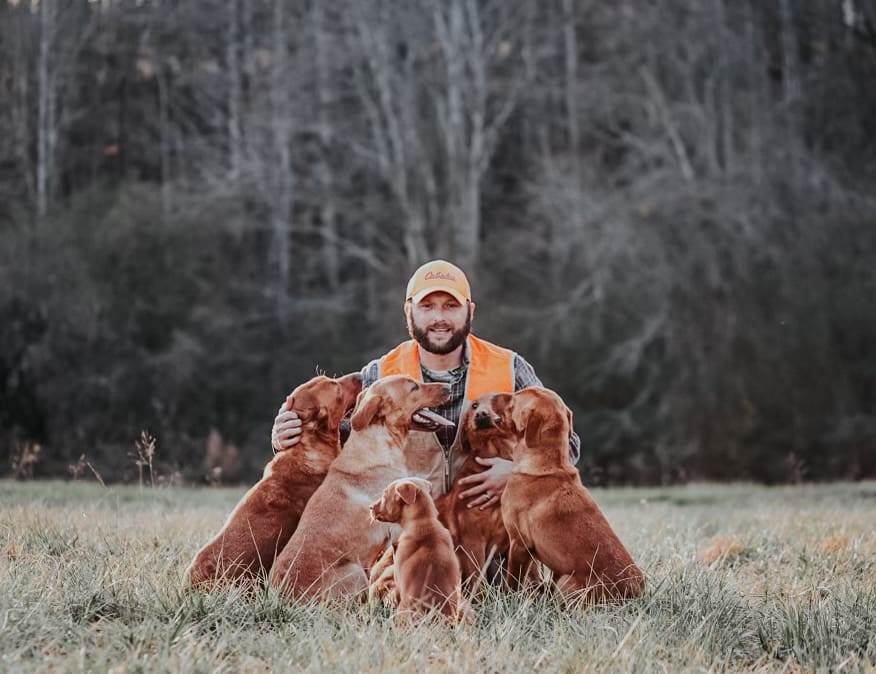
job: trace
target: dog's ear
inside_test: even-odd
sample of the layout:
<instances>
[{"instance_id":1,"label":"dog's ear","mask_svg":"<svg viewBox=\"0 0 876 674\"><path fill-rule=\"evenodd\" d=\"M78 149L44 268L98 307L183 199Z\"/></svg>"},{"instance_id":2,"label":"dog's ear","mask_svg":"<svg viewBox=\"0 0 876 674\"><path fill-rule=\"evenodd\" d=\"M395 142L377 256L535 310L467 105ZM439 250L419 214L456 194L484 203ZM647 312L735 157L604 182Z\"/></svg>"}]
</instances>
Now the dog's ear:
<instances>
[{"instance_id":1,"label":"dog's ear","mask_svg":"<svg viewBox=\"0 0 876 674\"><path fill-rule=\"evenodd\" d=\"M525 442L528 447L536 447L540 445L541 437L545 424L545 415L538 409L537 405L530 405L525 428Z\"/></svg>"},{"instance_id":2,"label":"dog's ear","mask_svg":"<svg viewBox=\"0 0 876 674\"><path fill-rule=\"evenodd\" d=\"M354 431L361 431L371 424L378 413L381 406L382 399L376 395L366 396L363 392L351 418L351 426Z\"/></svg>"},{"instance_id":3,"label":"dog's ear","mask_svg":"<svg viewBox=\"0 0 876 674\"><path fill-rule=\"evenodd\" d=\"M533 404L524 390L514 394L513 398L506 408L506 412L510 409L510 418L515 430L519 434L525 434L524 440L530 445L530 424L533 424L533 429L535 429L535 419L530 419L533 409Z\"/></svg>"},{"instance_id":4,"label":"dog's ear","mask_svg":"<svg viewBox=\"0 0 876 674\"><path fill-rule=\"evenodd\" d=\"M472 454L472 449L469 437L469 432L470 418L474 413L471 402L466 400L463 405L462 411L458 427L457 440L458 438L461 453L468 454Z\"/></svg>"},{"instance_id":5,"label":"dog's ear","mask_svg":"<svg viewBox=\"0 0 876 674\"><path fill-rule=\"evenodd\" d=\"M473 451L469 436L469 431L467 426L460 426L458 435L461 453L467 455L473 454Z\"/></svg>"},{"instance_id":6,"label":"dog's ear","mask_svg":"<svg viewBox=\"0 0 876 674\"><path fill-rule=\"evenodd\" d=\"M416 500L418 487L413 482L405 481L396 486L396 493L403 503L410 505Z\"/></svg>"}]
</instances>

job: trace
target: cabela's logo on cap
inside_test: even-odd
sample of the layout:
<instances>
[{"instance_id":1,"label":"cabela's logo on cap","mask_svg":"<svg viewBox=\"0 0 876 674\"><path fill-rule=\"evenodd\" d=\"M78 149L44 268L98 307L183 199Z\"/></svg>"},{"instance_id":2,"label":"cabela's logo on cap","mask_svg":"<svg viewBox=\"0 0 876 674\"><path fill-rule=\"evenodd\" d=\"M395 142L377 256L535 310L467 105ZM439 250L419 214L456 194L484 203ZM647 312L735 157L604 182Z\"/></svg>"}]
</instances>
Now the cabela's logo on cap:
<instances>
[{"instance_id":1,"label":"cabela's logo on cap","mask_svg":"<svg viewBox=\"0 0 876 674\"><path fill-rule=\"evenodd\" d=\"M444 272L438 272L428 271L424 278L426 280L435 280L435 279L451 281L456 282L456 278L453 274Z\"/></svg>"}]
</instances>

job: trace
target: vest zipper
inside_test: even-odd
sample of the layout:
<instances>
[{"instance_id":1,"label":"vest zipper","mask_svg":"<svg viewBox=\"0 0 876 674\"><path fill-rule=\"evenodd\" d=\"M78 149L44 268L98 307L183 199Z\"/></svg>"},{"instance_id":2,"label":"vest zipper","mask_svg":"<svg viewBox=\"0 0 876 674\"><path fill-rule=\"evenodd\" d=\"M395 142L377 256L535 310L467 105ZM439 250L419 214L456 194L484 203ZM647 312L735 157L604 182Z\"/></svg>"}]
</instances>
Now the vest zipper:
<instances>
[{"instance_id":1,"label":"vest zipper","mask_svg":"<svg viewBox=\"0 0 876 674\"><path fill-rule=\"evenodd\" d=\"M450 493L452 487L451 482L450 465L450 461L449 450L443 450L443 446L442 448L444 456L444 478L445 494Z\"/></svg>"},{"instance_id":2,"label":"vest zipper","mask_svg":"<svg viewBox=\"0 0 876 674\"><path fill-rule=\"evenodd\" d=\"M441 449L444 459L444 494L449 493L451 489L450 470L450 449L445 449L438 437L436 432L431 433L436 443Z\"/></svg>"}]
</instances>

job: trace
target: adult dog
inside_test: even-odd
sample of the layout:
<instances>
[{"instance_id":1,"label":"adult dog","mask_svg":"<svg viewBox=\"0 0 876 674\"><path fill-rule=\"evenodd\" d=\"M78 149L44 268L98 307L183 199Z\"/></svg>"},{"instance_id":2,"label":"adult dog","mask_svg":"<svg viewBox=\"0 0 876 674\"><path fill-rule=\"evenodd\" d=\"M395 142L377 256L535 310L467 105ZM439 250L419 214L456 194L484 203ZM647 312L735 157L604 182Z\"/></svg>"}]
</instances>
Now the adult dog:
<instances>
[{"instance_id":1,"label":"adult dog","mask_svg":"<svg viewBox=\"0 0 876 674\"><path fill-rule=\"evenodd\" d=\"M438 518L438 513L430 493L430 482L420 478L403 478L390 483L385 489L380 499L369 507L375 521L398 524L401 529L394 552L394 578L398 599L398 611L396 621L402 623L420 619L434 611L451 622L457 622L467 614L467 607L462 598L460 569L450 534Z\"/></svg>"},{"instance_id":2,"label":"adult dog","mask_svg":"<svg viewBox=\"0 0 876 674\"><path fill-rule=\"evenodd\" d=\"M559 591L568 602L603 603L638 597L643 593L645 585L644 575L617 536L569 461L568 444L572 426L572 413L556 393L542 388L526 388L510 396L501 393L493 404L504 407L504 417L513 428L518 440L513 449L514 466L502 497L501 508L503 520L510 537L508 579L512 587L517 586L533 560L538 560L551 569Z\"/></svg>"},{"instance_id":3,"label":"adult dog","mask_svg":"<svg viewBox=\"0 0 876 674\"><path fill-rule=\"evenodd\" d=\"M271 576L272 584L291 597L315 597L323 599L359 594L367 589L369 566L393 535L389 525L371 526L368 508L390 482L409 475L405 463L404 449L408 432L418 415L443 424L452 423L424 409L441 405L449 399L449 386L441 383L419 383L408 376L396 375L378 380L362 393L351 418L352 431L340 455L330 468L325 480L310 500L297 529L277 559Z\"/></svg>"},{"instance_id":4,"label":"adult dog","mask_svg":"<svg viewBox=\"0 0 876 674\"><path fill-rule=\"evenodd\" d=\"M454 484L450 492L435 500L442 523L447 527L454 541L464 584L469 588L473 587L481 578L489 558L506 555L510 546L500 507L468 507L468 501L461 499L459 495L469 487L458 482L462 478L482 471L486 468L475 459L498 457L510 460L515 439L508 422L504 420L504 406L510 399L487 394L473 401L467 408L460 422L459 441L456 446L462 462L454 477Z\"/></svg>"},{"instance_id":5,"label":"adult dog","mask_svg":"<svg viewBox=\"0 0 876 674\"><path fill-rule=\"evenodd\" d=\"M296 529L306 504L323 480L340 449L339 428L341 420L352 407L362 388L362 377L357 372L337 379L318 376L296 388L287 399L286 406L296 411L302 423L301 444L293 450L279 453L267 464L262 477L244 496L232 512L219 533L197 553L186 573L191 586L206 589L218 584L238 584L248 586L267 577L278 551L282 550Z\"/></svg>"}]
</instances>

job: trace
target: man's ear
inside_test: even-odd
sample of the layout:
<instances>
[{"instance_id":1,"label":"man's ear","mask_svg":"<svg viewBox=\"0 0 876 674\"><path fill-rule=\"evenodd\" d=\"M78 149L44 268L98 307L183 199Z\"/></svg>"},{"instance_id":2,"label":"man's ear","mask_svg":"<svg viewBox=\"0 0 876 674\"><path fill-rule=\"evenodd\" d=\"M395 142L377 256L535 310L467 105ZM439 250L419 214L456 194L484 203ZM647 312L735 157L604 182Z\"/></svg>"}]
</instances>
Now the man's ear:
<instances>
[{"instance_id":1,"label":"man's ear","mask_svg":"<svg viewBox=\"0 0 876 674\"><path fill-rule=\"evenodd\" d=\"M411 482L406 481L396 486L396 493L403 503L410 505L416 500L417 492L417 486Z\"/></svg>"},{"instance_id":2,"label":"man's ear","mask_svg":"<svg viewBox=\"0 0 876 674\"><path fill-rule=\"evenodd\" d=\"M364 394L360 394L360 399L351 418L351 426L354 431L361 431L371 424L376 416L381 406L381 398L376 395L372 395L363 399Z\"/></svg>"}]
</instances>

